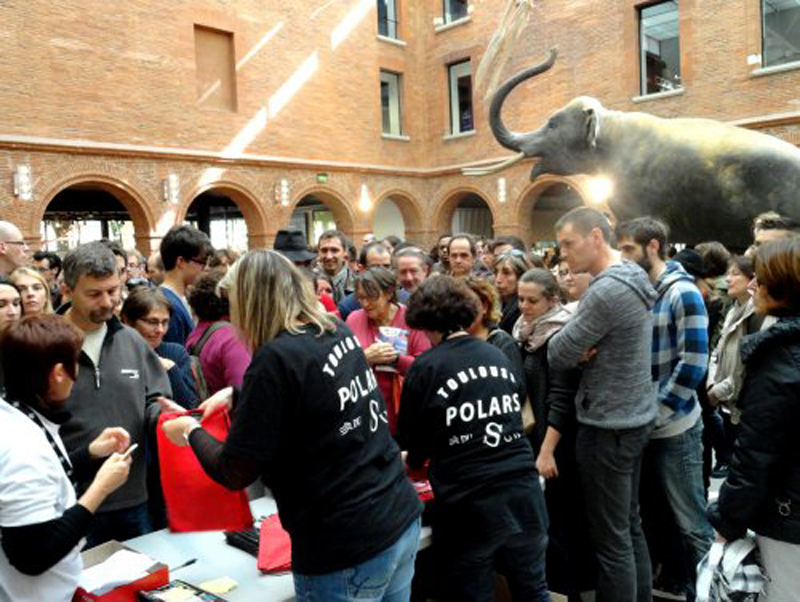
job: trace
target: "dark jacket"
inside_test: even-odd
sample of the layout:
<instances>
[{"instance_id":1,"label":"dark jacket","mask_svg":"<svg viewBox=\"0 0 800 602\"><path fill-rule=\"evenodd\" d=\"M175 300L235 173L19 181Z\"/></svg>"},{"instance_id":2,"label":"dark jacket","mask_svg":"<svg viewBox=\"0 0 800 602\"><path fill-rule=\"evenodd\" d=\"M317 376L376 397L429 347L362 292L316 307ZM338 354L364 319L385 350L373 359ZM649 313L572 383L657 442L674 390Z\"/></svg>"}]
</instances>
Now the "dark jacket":
<instances>
[{"instance_id":1,"label":"dark jacket","mask_svg":"<svg viewBox=\"0 0 800 602\"><path fill-rule=\"evenodd\" d=\"M503 303L502 314L498 327L508 333L513 335L513 328L521 314L521 311L518 304L518 296L515 295Z\"/></svg>"},{"instance_id":2,"label":"dark jacket","mask_svg":"<svg viewBox=\"0 0 800 602\"><path fill-rule=\"evenodd\" d=\"M91 359L82 351L80 355L78 376L65 407L72 417L59 429L62 439L69 454L84 448L107 427L120 426L126 429L131 437L131 443L144 443L146 432L154 427L160 410L156 400L159 396L172 397L169 381L159 359L135 329L122 325L115 316L108 321L108 330L102 346L99 364L96 368ZM131 508L147 501L146 468L142 450L136 452L127 482L108 497L100 507L101 512ZM79 496L86 489L95 475L91 474L79 483Z\"/></svg>"},{"instance_id":3,"label":"dark jacket","mask_svg":"<svg viewBox=\"0 0 800 602\"><path fill-rule=\"evenodd\" d=\"M533 411L535 422L534 429L530 436L535 455L537 455L543 441L548 425L552 426L563 435L571 435L576 426L575 409L575 398L581 376L581 369L559 370L550 367L547 356L549 341L533 352L523 349L523 359L527 392Z\"/></svg>"},{"instance_id":4,"label":"dark jacket","mask_svg":"<svg viewBox=\"0 0 800 602\"><path fill-rule=\"evenodd\" d=\"M739 399L742 414L739 434L735 444L727 478L721 487L718 502L709 509L709 517L712 524L727 540L742 537L749 528L761 535L789 543L800 544L800 316L781 320L766 330L745 338L742 344L742 354L745 367L745 376Z\"/></svg>"},{"instance_id":5,"label":"dark jacket","mask_svg":"<svg viewBox=\"0 0 800 602\"><path fill-rule=\"evenodd\" d=\"M173 395L172 400L187 409L195 408L199 403L197 390L191 367L191 361L188 351L183 347L176 343L163 342L154 350L159 357L175 361L175 366L167 371Z\"/></svg>"}]
</instances>

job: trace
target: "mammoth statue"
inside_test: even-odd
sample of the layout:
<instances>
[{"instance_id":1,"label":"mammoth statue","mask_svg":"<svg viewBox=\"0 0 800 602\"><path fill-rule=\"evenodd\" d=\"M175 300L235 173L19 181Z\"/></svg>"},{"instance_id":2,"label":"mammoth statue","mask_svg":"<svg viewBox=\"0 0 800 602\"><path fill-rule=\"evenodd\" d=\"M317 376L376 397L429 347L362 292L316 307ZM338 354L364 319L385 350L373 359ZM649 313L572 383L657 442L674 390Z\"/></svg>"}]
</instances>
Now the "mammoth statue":
<instances>
[{"instance_id":1,"label":"mammoth statue","mask_svg":"<svg viewBox=\"0 0 800 602\"><path fill-rule=\"evenodd\" d=\"M770 209L800 220L800 149L774 137L709 119L683 118L666 119L643 113L628 113L606 109L594 98L578 97L553 114L539 130L523 133L509 131L500 116L505 97L520 83L550 69L556 60L556 51L552 50L547 60L512 77L499 87L491 102L490 123L495 138L503 146L517 152L516 156L494 167L464 171L475 175L491 173L527 157L539 158L531 173L532 180L543 174L565 175L586 174L609 177L614 184L614 194L608 203L619 219L649 214L664 218L672 227L674 240L692 243L713 239L744 248L751 241L750 222L758 214Z\"/></svg>"}]
</instances>

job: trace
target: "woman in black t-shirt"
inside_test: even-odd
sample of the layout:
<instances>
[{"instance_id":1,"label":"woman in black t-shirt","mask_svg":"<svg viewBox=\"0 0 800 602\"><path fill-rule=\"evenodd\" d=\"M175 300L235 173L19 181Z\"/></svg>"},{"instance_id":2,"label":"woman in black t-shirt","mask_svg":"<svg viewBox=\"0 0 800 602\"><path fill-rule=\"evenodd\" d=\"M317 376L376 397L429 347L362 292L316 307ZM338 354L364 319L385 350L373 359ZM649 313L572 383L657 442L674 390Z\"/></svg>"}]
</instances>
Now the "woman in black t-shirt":
<instances>
[{"instance_id":1,"label":"woman in black t-shirt","mask_svg":"<svg viewBox=\"0 0 800 602\"><path fill-rule=\"evenodd\" d=\"M547 516L531 449L522 427L521 405L525 397L525 383L516 374L507 357L499 349L466 333L478 314L477 300L465 284L446 276L436 276L425 281L411 297L407 313L408 325L426 332L435 347L418 357L406 376L401 401L397 437L412 469L419 469L430 459L429 477L435 495L434 542L445 600L464 602L493 600L493 570L506 576L514 600L549 600L544 562L547 539Z\"/></svg>"},{"instance_id":2,"label":"woman in black t-shirt","mask_svg":"<svg viewBox=\"0 0 800 602\"><path fill-rule=\"evenodd\" d=\"M360 345L348 328L320 309L309 283L291 262L276 252L249 251L230 269L221 285L228 289L232 321L254 354L235 404L228 388L201 404L206 414L234 404L230 434L224 444L211 437L192 417L181 417L163 424L166 434L174 444L190 444L209 477L232 489L242 489L260 476L275 497L282 523L291 537L293 570L297 600L352 600L368 589L374 599L408 600L419 538L421 505L405 473L398 448L389 434L385 403Z\"/></svg>"}]
</instances>

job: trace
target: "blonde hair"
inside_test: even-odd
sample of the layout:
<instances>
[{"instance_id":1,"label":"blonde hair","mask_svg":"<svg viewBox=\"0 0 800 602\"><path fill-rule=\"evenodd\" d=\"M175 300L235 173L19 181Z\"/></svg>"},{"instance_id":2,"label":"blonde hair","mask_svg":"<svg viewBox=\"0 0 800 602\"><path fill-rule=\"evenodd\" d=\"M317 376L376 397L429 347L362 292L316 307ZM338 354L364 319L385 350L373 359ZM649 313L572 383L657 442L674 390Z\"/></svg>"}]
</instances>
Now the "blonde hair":
<instances>
[{"instance_id":1,"label":"blonde hair","mask_svg":"<svg viewBox=\"0 0 800 602\"><path fill-rule=\"evenodd\" d=\"M13 283L18 286L18 281L20 277L32 277L42 284L45 292L45 303L41 313L46 314L50 314L54 313L51 297L50 289L45 278L36 270L26 267L17 267L9 276L9 280Z\"/></svg>"},{"instance_id":2,"label":"blonde hair","mask_svg":"<svg viewBox=\"0 0 800 602\"><path fill-rule=\"evenodd\" d=\"M247 253L234 263L219 284L219 288L227 292L230 303L231 321L239 331L245 343L253 352L285 330L295 334L301 333L303 325L310 324L316 327L319 335L327 331L336 331L336 322L319 305L313 290L313 285L292 262L279 253L269 250L255 250Z\"/></svg>"}]
</instances>

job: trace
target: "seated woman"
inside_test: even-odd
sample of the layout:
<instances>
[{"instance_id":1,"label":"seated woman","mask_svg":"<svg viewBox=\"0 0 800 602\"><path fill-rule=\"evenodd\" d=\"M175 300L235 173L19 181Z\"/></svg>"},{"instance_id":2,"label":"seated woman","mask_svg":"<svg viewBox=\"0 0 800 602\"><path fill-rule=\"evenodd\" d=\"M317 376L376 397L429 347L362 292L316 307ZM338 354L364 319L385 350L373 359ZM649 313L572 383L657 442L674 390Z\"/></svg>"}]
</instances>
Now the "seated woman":
<instances>
[{"instance_id":1,"label":"seated woman","mask_svg":"<svg viewBox=\"0 0 800 602\"><path fill-rule=\"evenodd\" d=\"M447 276L434 276L425 281L411 298L406 318L410 327L425 331L434 347L415 361L407 374L402 396L397 435L410 469L418 470L430 459L429 477L435 496L434 537L444 600L461 602L493 600L493 570L506 576L514 601L550 600L545 577L545 552L547 545L547 515L530 445L523 433L521 409L525 396L525 383L515 375L512 365L500 350L466 332L478 314L478 302L465 284Z\"/></svg>"},{"instance_id":2,"label":"seated woman","mask_svg":"<svg viewBox=\"0 0 800 602\"><path fill-rule=\"evenodd\" d=\"M401 380L397 375L404 376L418 355L430 348L430 342L422 332L409 328L405 321L406 307L397 302L397 282L394 272L382 267L372 267L358 274L355 281L356 295L362 309L351 312L347 319L347 324L362 346L368 362L372 367L387 406L390 431L394 434L396 427L397 406L400 398Z\"/></svg>"},{"instance_id":3,"label":"seated woman","mask_svg":"<svg viewBox=\"0 0 800 602\"><path fill-rule=\"evenodd\" d=\"M181 345L162 341L169 326L172 307L169 301L159 289L140 286L133 289L123 304L121 311L121 318L123 323L135 329L145 340L156 353L168 375L173 395L173 400L183 407L189 409L194 408L198 402L198 396L191 370L191 362L187 351Z\"/></svg>"},{"instance_id":4,"label":"seated woman","mask_svg":"<svg viewBox=\"0 0 800 602\"><path fill-rule=\"evenodd\" d=\"M238 387L242 385L244 375L251 361L251 355L244 343L235 332L229 321L230 308L228 298L218 292L218 286L226 272L218 269L206 271L199 276L188 293L188 301L199 322L187 338L186 347L194 355L199 357L200 365L208 396L212 395L222 389L232 386Z\"/></svg>"},{"instance_id":5,"label":"seated woman","mask_svg":"<svg viewBox=\"0 0 800 602\"><path fill-rule=\"evenodd\" d=\"M45 279L38 271L25 267L21 267L14 270L9 277L9 280L16 285L19 290L21 295L24 312L26 316L38 315L42 313L49 314L53 314L53 309L50 297L50 291Z\"/></svg>"},{"instance_id":6,"label":"seated woman","mask_svg":"<svg viewBox=\"0 0 800 602\"><path fill-rule=\"evenodd\" d=\"M132 458L121 455L129 446L129 434L120 428L107 428L81 453L68 457L59 435L59 425L70 417L62 408L73 387L83 337L82 333L60 316L44 315L27 318L10 326L1 337L2 361L6 375L6 401L0 400L0 563L0 600L18 602L67 602L72 600L82 568L80 549L83 539L93 527L93 515L104 499L126 481ZM91 463L108 456L83 496L76 500L74 483L93 469Z\"/></svg>"},{"instance_id":7,"label":"seated woman","mask_svg":"<svg viewBox=\"0 0 800 602\"><path fill-rule=\"evenodd\" d=\"M262 250L248 252L230 269L222 283L228 289L232 321L254 355L234 407L230 432L224 444L207 433L193 417L180 417L162 424L166 435L176 445L190 445L207 474L230 489L243 489L260 477L274 494L282 524L291 537L293 575L297 601L357 599L366 595L375 600L408 600L419 538L421 505L404 471L399 450L389 433L385 406L361 347L346 327L321 310L311 288L298 268L278 252ZM223 390L202 404L206 414L234 405L230 390Z\"/></svg>"},{"instance_id":8,"label":"seated woman","mask_svg":"<svg viewBox=\"0 0 800 602\"><path fill-rule=\"evenodd\" d=\"M762 316L773 316L779 318L772 326L744 339L741 345L744 375L738 399L741 416L738 435L734 447L727 477L720 489L717 503L709 511L710 521L720 535L727 540L742 538L749 528L755 532L761 558L769 578L764 591L757 599L772 602L796 600L800 587L800 467L800 236L761 245L756 252L755 267L757 286L754 299L756 312Z\"/></svg>"}]
</instances>

